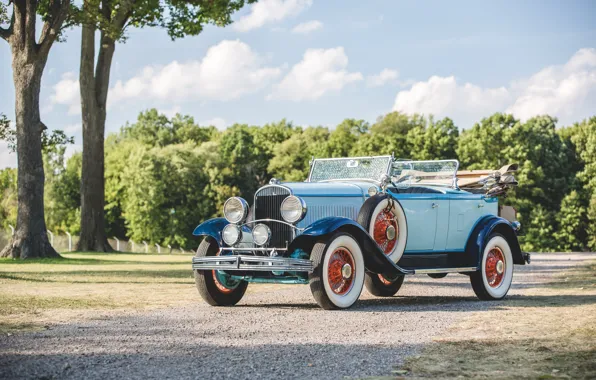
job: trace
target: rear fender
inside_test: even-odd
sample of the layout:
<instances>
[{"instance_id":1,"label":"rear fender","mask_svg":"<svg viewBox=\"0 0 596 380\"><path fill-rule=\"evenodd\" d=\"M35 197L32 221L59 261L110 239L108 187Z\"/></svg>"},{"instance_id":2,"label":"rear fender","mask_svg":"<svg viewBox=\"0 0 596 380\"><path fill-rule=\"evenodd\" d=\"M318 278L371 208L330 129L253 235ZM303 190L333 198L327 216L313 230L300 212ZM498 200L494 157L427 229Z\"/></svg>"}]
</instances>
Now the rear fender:
<instances>
[{"instance_id":1,"label":"rear fender","mask_svg":"<svg viewBox=\"0 0 596 380\"><path fill-rule=\"evenodd\" d=\"M388 258L361 225L351 219L343 217L328 217L316 221L305 229L289 246L289 253L299 248L309 253L313 246L316 242L323 241L338 232L345 232L350 234L354 237L361 247L364 259L366 270L376 274L382 274L389 278L393 278L399 275L414 273L412 271L401 268Z\"/></svg>"},{"instance_id":2,"label":"rear fender","mask_svg":"<svg viewBox=\"0 0 596 380\"><path fill-rule=\"evenodd\" d=\"M482 259L482 253L490 235L494 233L498 233L504 236L511 248L514 264L524 265L526 261L518 241L516 233L510 222L503 218L489 214L478 221L471 234L466 245L466 253L474 258L474 262L480 267Z\"/></svg>"}]
</instances>

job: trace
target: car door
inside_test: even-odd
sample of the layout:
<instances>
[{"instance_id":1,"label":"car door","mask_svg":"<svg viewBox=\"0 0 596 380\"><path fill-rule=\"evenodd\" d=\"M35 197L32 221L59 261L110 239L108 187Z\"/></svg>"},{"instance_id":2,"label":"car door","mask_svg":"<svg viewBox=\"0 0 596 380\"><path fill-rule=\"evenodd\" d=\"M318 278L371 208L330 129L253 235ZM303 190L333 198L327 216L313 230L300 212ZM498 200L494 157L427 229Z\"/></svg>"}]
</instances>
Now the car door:
<instances>
[{"instance_id":1,"label":"car door","mask_svg":"<svg viewBox=\"0 0 596 380\"><path fill-rule=\"evenodd\" d=\"M408 234L407 242L405 250L406 253L427 252L433 250L435 242L435 237L437 226L437 218L439 206L436 194L405 194L398 198L403 208L406 215Z\"/></svg>"}]
</instances>

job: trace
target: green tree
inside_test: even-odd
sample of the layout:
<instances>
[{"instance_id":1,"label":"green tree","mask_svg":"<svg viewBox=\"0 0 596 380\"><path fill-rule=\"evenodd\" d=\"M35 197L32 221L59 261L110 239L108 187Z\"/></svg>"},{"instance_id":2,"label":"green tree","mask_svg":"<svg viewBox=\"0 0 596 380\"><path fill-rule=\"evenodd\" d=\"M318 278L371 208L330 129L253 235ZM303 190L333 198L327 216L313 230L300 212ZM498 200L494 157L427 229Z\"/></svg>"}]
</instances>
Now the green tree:
<instances>
[{"instance_id":1,"label":"green tree","mask_svg":"<svg viewBox=\"0 0 596 380\"><path fill-rule=\"evenodd\" d=\"M231 15L246 4L256 0L199 0L189 1L167 0L84 0L81 6L73 11L74 19L82 24L80 72L79 78L82 109L83 139L83 148L81 194L81 235L78 245L78 250L111 251L105 232L104 208L105 204L104 151L105 125L110 72L117 41L124 42L127 28L158 27L165 29L172 39L181 38L187 35L199 35L206 24L212 24L223 27L231 23ZM94 39L99 31L99 43Z\"/></svg>"},{"instance_id":2,"label":"green tree","mask_svg":"<svg viewBox=\"0 0 596 380\"><path fill-rule=\"evenodd\" d=\"M398 158L410 158L412 153L412 147L409 145L407 136L410 130L420 126L424 127L426 122L423 116L417 115L408 115L398 112L393 112L379 118L375 124L370 129L370 133L362 136L359 140L351 153L358 155L388 155L393 153Z\"/></svg>"},{"instance_id":3,"label":"green tree","mask_svg":"<svg viewBox=\"0 0 596 380\"><path fill-rule=\"evenodd\" d=\"M214 213L214 202L208 197L209 179L204 170L204 161L196 147L191 144L181 144L162 147L149 148L142 145L136 146L131 152L128 164L123 174L123 180L126 194L122 205L129 237L136 241L144 240L151 243L169 244L187 248L191 246L190 232L197 225L197 219Z\"/></svg>"},{"instance_id":4,"label":"green tree","mask_svg":"<svg viewBox=\"0 0 596 380\"><path fill-rule=\"evenodd\" d=\"M46 167L46 196L46 222L51 231L67 232L74 234L78 234L80 230L80 188L81 166L81 153L76 153L64 163L64 147L58 147L54 151L44 154L44 160Z\"/></svg>"},{"instance_id":5,"label":"green tree","mask_svg":"<svg viewBox=\"0 0 596 380\"><path fill-rule=\"evenodd\" d=\"M563 198L560 210L557 215L557 221L558 229L555 231L554 236L558 245L558 250L563 252L572 251L579 251L584 249L586 243L587 213L586 206L580 195L577 191L573 190Z\"/></svg>"},{"instance_id":6,"label":"green tree","mask_svg":"<svg viewBox=\"0 0 596 380\"><path fill-rule=\"evenodd\" d=\"M459 135L459 131L451 119L445 118L435 122L433 118L429 116L428 121L428 126L422 125L417 125L410 129L406 135L407 145L410 146L411 152L409 157L415 160L423 160L452 159L456 158L456 149Z\"/></svg>"},{"instance_id":7,"label":"green tree","mask_svg":"<svg viewBox=\"0 0 596 380\"><path fill-rule=\"evenodd\" d=\"M16 258L55 257L60 256L49 243L46 231L44 208L44 177L42 155L42 133L46 128L40 118L39 100L42 76L50 50L60 33L71 5L70 0L35 1L31 0L13 0L0 6L0 37L8 43L11 49L13 76L13 82L15 89L16 143L18 167L18 205L16 230L9 244L0 252L0 256ZM39 15L41 22L36 22ZM36 28L41 25L41 32ZM8 14L11 5L12 13Z\"/></svg>"},{"instance_id":8,"label":"green tree","mask_svg":"<svg viewBox=\"0 0 596 380\"><path fill-rule=\"evenodd\" d=\"M458 143L457 152L462 168L469 169L475 169L498 168L509 163L507 157L504 157L503 153L507 145L505 140L507 132L518 122L512 115L497 113L483 119L477 123L470 129L463 131L459 137Z\"/></svg>"}]
</instances>

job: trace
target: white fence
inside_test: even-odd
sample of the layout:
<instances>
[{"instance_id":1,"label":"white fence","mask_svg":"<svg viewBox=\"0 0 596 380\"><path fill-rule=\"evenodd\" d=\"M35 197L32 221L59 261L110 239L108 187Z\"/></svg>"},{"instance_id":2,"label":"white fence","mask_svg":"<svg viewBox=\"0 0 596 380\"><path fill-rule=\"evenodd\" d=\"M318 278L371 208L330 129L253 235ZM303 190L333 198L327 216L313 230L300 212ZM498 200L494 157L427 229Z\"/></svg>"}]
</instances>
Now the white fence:
<instances>
[{"instance_id":1,"label":"white fence","mask_svg":"<svg viewBox=\"0 0 596 380\"><path fill-rule=\"evenodd\" d=\"M109 243L114 250L125 252L147 253L154 254L193 254L193 250L185 250L178 247L164 246L157 244L153 244L146 242L135 242L131 240L119 240L114 238L108 240ZM79 240L79 236L73 236L67 233L63 234L53 233L48 230L48 237L54 248L59 252L67 252L75 250ZM10 228L4 231L0 231L0 250L9 243L12 232Z\"/></svg>"}]
</instances>

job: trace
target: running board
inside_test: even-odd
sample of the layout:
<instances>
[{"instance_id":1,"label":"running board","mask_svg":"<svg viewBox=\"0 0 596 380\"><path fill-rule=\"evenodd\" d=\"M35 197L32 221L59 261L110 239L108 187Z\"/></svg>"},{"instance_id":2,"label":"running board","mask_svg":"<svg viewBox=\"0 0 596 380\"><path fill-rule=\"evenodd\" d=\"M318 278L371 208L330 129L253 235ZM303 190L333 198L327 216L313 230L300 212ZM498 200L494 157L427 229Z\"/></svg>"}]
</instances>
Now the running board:
<instances>
[{"instance_id":1,"label":"running board","mask_svg":"<svg viewBox=\"0 0 596 380\"><path fill-rule=\"evenodd\" d=\"M439 268L417 269L413 269L415 275L416 274L432 274L453 273L474 272L478 270L478 268L476 267L462 267L458 268Z\"/></svg>"}]
</instances>

